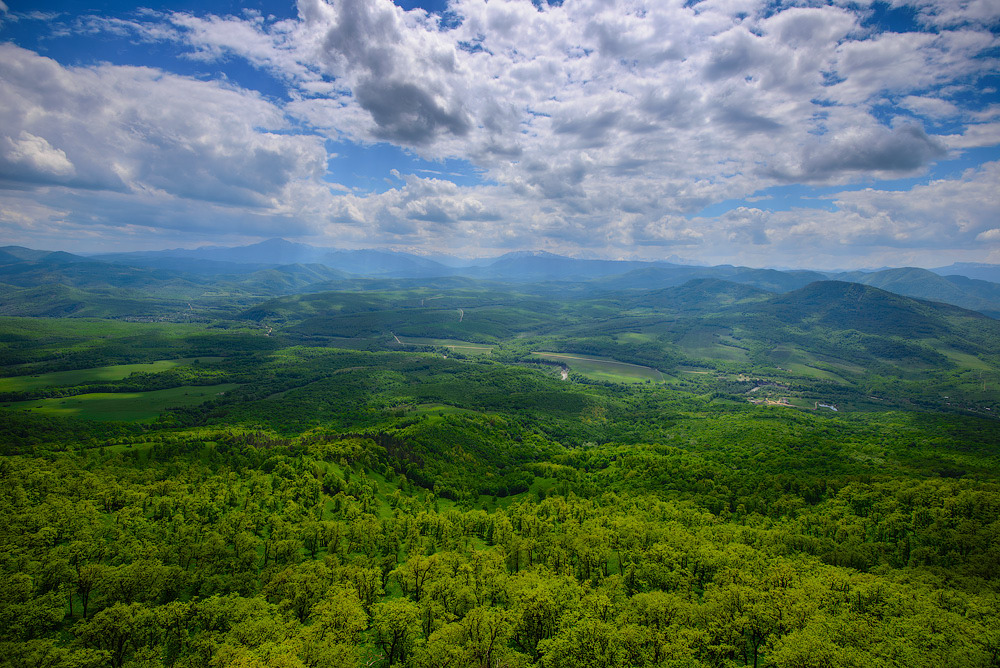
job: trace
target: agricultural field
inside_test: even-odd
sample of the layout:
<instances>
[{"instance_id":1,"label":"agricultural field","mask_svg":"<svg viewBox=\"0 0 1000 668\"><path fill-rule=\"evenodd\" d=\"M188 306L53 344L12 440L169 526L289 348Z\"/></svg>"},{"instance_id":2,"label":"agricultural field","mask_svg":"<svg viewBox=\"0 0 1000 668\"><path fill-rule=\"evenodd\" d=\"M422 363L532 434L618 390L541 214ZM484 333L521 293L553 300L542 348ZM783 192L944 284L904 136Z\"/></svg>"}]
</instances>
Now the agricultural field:
<instances>
[{"instance_id":1,"label":"agricultural field","mask_svg":"<svg viewBox=\"0 0 1000 668\"><path fill-rule=\"evenodd\" d=\"M696 328L684 335L676 344L691 358L706 358L737 362L745 361L749 358L745 349L738 347L721 331L708 328Z\"/></svg>"},{"instance_id":2,"label":"agricultural field","mask_svg":"<svg viewBox=\"0 0 1000 668\"><path fill-rule=\"evenodd\" d=\"M237 384L221 384L209 386L186 386L147 392L95 393L83 394L62 398L54 398L3 404L4 408L34 412L44 416L67 417L101 421L147 422L154 420L169 409L196 405L219 397L236 388Z\"/></svg>"},{"instance_id":3,"label":"agricultural field","mask_svg":"<svg viewBox=\"0 0 1000 668\"><path fill-rule=\"evenodd\" d=\"M413 337L396 337L401 345L407 345L430 346L448 348L466 355L484 355L489 354L493 351L493 346L472 343L454 339L440 339Z\"/></svg>"},{"instance_id":4,"label":"agricultural field","mask_svg":"<svg viewBox=\"0 0 1000 668\"><path fill-rule=\"evenodd\" d=\"M769 359L780 367L799 375L845 384L849 381L831 371L824 369L817 365L825 365L818 357L789 346L777 346L769 353Z\"/></svg>"},{"instance_id":5,"label":"agricultural field","mask_svg":"<svg viewBox=\"0 0 1000 668\"><path fill-rule=\"evenodd\" d=\"M589 378L614 382L643 382L647 381L664 382L664 374L653 368L611 360L567 354L546 352L535 352L532 354L540 358L564 364L573 371Z\"/></svg>"},{"instance_id":6,"label":"agricultural field","mask_svg":"<svg viewBox=\"0 0 1000 668\"><path fill-rule=\"evenodd\" d=\"M172 360L156 360L149 363L114 365L69 371L56 372L27 376L14 376L0 379L0 392L18 392L53 386L68 386L91 382L121 380L134 373L155 373L180 366L196 363L220 361L221 357L203 357Z\"/></svg>"}]
</instances>

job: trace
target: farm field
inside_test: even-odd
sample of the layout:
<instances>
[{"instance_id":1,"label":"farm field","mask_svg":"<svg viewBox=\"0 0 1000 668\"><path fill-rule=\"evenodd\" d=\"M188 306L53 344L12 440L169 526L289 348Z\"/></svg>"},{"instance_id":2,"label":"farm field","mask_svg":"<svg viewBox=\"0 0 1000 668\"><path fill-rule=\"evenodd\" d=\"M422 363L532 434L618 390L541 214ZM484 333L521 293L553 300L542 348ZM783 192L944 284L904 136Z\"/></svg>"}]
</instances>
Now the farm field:
<instances>
[{"instance_id":1,"label":"farm field","mask_svg":"<svg viewBox=\"0 0 1000 668\"><path fill-rule=\"evenodd\" d=\"M981 371L993 371L993 368L982 359L974 355L947 348L940 348L939 351L948 358L960 366L970 369Z\"/></svg>"},{"instance_id":2,"label":"farm field","mask_svg":"<svg viewBox=\"0 0 1000 668\"><path fill-rule=\"evenodd\" d=\"M682 337L677 344L684 352L692 357L716 359L731 361L747 361L747 352L742 348L725 343L727 337L722 336L718 331L711 329L695 329Z\"/></svg>"},{"instance_id":3,"label":"farm field","mask_svg":"<svg viewBox=\"0 0 1000 668\"><path fill-rule=\"evenodd\" d=\"M771 360L794 373L804 376L847 384L846 380L833 372L819 368L813 364L820 363L818 359L808 353L792 347L782 345L774 348L769 356Z\"/></svg>"},{"instance_id":4,"label":"farm field","mask_svg":"<svg viewBox=\"0 0 1000 668\"><path fill-rule=\"evenodd\" d=\"M196 405L217 397L236 388L237 384L228 383L208 386L187 386L144 392L118 393L94 393L65 397L11 403L3 405L14 409L27 410L47 416L72 417L101 421L145 422L154 420L169 408Z\"/></svg>"},{"instance_id":5,"label":"farm field","mask_svg":"<svg viewBox=\"0 0 1000 668\"><path fill-rule=\"evenodd\" d=\"M489 354L493 351L493 346L468 342L455 339L446 339L396 336L402 345L424 345L450 348L467 355L484 355Z\"/></svg>"},{"instance_id":6,"label":"farm field","mask_svg":"<svg viewBox=\"0 0 1000 668\"><path fill-rule=\"evenodd\" d=\"M563 363L575 372L590 378L615 382L643 382L647 381L664 382L665 378L661 372L654 368L611 360L585 356L560 353L540 352L534 352L533 355L552 361Z\"/></svg>"},{"instance_id":7,"label":"farm field","mask_svg":"<svg viewBox=\"0 0 1000 668\"><path fill-rule=\"evenodd\" d=\"M172 360L159 360L148 363L115 365L26 376L14 376L0 379L0 392L10 392L25 391L54 386L69 386L94 381L111 381L124 379L133 373L156 373L177 367L191 364L196 361L203 362L219 361L222 357L201 357Z\"/></svg>"}]
</instances>

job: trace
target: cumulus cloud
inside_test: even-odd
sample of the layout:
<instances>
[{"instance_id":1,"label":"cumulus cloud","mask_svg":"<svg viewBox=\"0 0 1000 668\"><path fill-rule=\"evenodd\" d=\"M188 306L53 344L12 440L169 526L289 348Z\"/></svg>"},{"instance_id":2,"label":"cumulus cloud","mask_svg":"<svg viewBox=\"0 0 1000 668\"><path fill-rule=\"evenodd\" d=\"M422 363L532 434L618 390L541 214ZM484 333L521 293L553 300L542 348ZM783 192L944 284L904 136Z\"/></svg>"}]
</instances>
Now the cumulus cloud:
<instances>
[{"instance_id":1,"label":"cumulus cloud","mask_svg":"<svg viewBox=\"0 0 1000 668\"><path fill-rule=\"evenodd\" d=\"M160 192L180 198L251 207L278 207L286 190L299 182L316 182L325 172L326 154L320 137L284 132L290 128L282 111L255 93L144 68L103 65L90 68L69 68L27 50L7 44L0 46L0 112L5 120L0 139L0 178L29 185L51 185L132 193Z\"/></svg>"},{"instance_id":2,"label":"cumulus cloud","mask_svg":"<svg viewBox=\"0 0 1000 668\"><path fill-rule=\"evenodd\" d=\"M989 26L995 25L1000 18L1000 6L990 0L913 0L905 1L897 0L894 4L909 5L917 10L918 19L929 25L937 27L949 27L975 25Z\"/></svg>"},{"instance_id":3,"label":"cumulus cloud","mask_svg":"<svg viewBox=\"0 0 1000 668\"><path fill-rule=\"evenodd\" d=\"M691 222L699 226L705 237L704 257L761 263L767 257L796 255L802 248L808 248L815 267L878 266L890 258L907 257L910 262L936 267L945 248L952 254L948 257L970 257L1000 242L996 222L1000 216L1000 205L994 193L1000 180L1000 163L993 162L965 172L957 179L939 179L906 191L869 188L841 192L828 197L835 206L830 210L801 208L771 212L741 207L713 219L695 219ZM725 243L732 235L743 246L735 248Z\"/></svg>"},{"instance_id":4,"label":"cumulus cloud","mask_svg":"<svg viewBox=\"0 0 1000 668\"><path fill-rule=\"evenodd\" d=\"M816 211L795 219L748 206L711 219L693 217L708 204L746 197L774 185L798 182L832 185L924 174L929 166L954 151L998 143L997 119L967 103L996 68L989 7L977 1L912 0L920 20L935 29L905 33L878 32L864 24L865 12L854 5L781 7L758 0L705 0L696 4L647 0L585 0L537 6L526 0L451 0L446 19L420 10L405 11L388 0L299 0L297 20L152 12L126 19L92 19L87 28L123 31L142 39L172 41L201 62L241 58L288 84L288 99L276 103L246 90L142 68L70 68L9 45L0 61L0 108L8 122L0 146L0 176L10 182L160 196L179 202L204 201L298 219L337 242L406 245L447 242L487 247L604 248L614 253L637 245L698 249L791 248L791 240L829 239L829 227L854 231L836 243L912 244L920 235L898 214L903 205L890 196L844 195L836 211ZM389 142L428 160L463 159L482 171L483 185L459 187L449 181L398 174L387 192L330 195L322 137L364 145ZM967 190L996 171L953 180ZM947 136L931 134L943 119L950 122Z\"/></svg>"},{"instance_id":5,"label":"cumulus cloud","mask_svg":"<svg viewBox=\"0 0 1000 668\"><path fill-rule=\"evenodd\" d=\"M38 178L52 177L57 178L64 178L72 175L76 172L73 164L68 160L64 151L54 148L43 138L32 134L26 131L22 131L17 139L6 136L1 139L6 145L3 157L6 163L15 169L19 167Z\"/></svg>"},{"instance_id":6,"label":"cumulus cloud","mask_svg":"<svg viewBox=\"0 0 1000 668\"><path fill-rule=\"evenodd\" d=\"M904 98L900 101L900 106L910 110L919 115L930 118L939 119L953 117L961 115L961 111L958 106L949 101L937 97L911 95Z\"/></svg>"},{"instance_id":7,"label":"cumulus cloud","mask_svg":"<svg viewBox=\"0 0 1000 668\"><path fill-rule=\"evenodd\" d=\"M860 26L858 15L841 8L793 8L768 15L757 5L744 21L731 15L732 8L703 2L696 9L668 3L610 4L583 1L538 9L525 2L460 0L449 7L457 25L441 26L438 18L419 11L406 12L386 0L336 2L302 2L302 43L320 45L303 57L320 63L344 90L343 94L298 102L295 112L361 141L387 140L416 147L425 157L463 157L488 170L490 177L530 195L570 201L599 192L606 182L631 176L629 164L650 175L660 200L671 200L672 177L714 182L718 196L727 196L730 175L778 173L794 164L810 179L840 181L844 173L910 173L943 155L941 142L914 125L890 130L874 121L869 105L889 93L914 90L987 71L986 63L975 64L971 57L996 42L988 33L965 30L961 34L869 35ZM914 109L918 95L906 98ZM919 109L930 114L929 101Z\"/></svg>"},{"instance_id":8,"label":"cumulus cloud","mask_svg":"<svg viewBox=\"0 0 1000 668\"><path fill-rule=\"evenodd\" d=\"M847 130L828 139L807 146L800 169L789 177L808 180L824 180L833 175L848 172L882 175L905 174L920 170L931 160L945 155L946 151L943 141L931 137L919 126L906 124L893 129L877 126Z\"/></svg>"}]
</instances>

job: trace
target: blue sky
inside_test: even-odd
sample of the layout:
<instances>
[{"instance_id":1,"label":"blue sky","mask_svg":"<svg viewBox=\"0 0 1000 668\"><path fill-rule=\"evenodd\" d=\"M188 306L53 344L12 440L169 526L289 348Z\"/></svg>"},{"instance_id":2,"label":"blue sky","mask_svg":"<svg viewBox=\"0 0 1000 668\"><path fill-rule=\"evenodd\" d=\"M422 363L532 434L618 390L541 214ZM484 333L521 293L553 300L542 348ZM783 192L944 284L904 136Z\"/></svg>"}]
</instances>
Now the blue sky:
<instances>
[{"instance_id":1,"label":"blue sky","mask_svg":"<svg viewBox=\"0 0 1000 668\"><path fill-rule=\"evenodd\" d=\"M551 6L524 0L425 2L368 0L130 3L88 0L47 4L5 1L0 11L0 243L74 251L130 250L211 244L238 245L276 236L337 248L389 248L473 256L533 248L582 257L640 258L800 267L939 266L955 261L1000 262L1000 12L990 0L895 0L891 3L626 0L570 0Z\"/></svg>"}]
</instances>

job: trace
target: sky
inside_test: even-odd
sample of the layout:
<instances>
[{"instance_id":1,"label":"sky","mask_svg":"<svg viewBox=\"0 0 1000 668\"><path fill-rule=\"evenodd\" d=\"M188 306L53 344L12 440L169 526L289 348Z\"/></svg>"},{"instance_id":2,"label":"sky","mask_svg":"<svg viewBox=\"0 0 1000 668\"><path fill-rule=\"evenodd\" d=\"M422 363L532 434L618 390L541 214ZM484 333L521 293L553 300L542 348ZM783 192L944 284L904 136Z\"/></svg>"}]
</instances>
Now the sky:
<instances>
[{"instance_id":1,"label":"sky","mask_svg":"<svg viewBox=\"0 0 1000 668\"><path fill-rule=\"evenodd\" d=\"M379 248L480 258L515 250L543 250L577 257L644 259L818 269L945 265L958 261L1000 263L1000 0L787 1L735 0L334 0L180 0L159 5L110 0L0 1L0 243L80 253L245 244L275 237L334 248Z\"/></svg>"}]
</instances>

